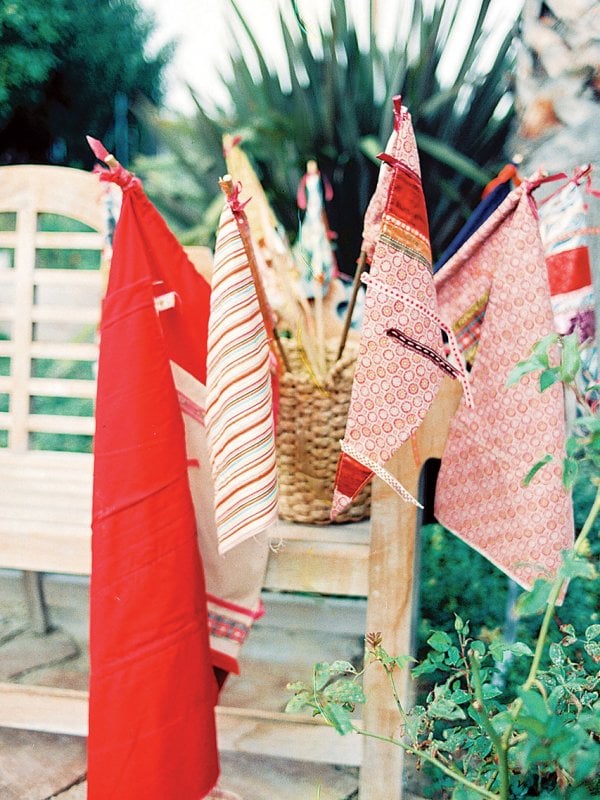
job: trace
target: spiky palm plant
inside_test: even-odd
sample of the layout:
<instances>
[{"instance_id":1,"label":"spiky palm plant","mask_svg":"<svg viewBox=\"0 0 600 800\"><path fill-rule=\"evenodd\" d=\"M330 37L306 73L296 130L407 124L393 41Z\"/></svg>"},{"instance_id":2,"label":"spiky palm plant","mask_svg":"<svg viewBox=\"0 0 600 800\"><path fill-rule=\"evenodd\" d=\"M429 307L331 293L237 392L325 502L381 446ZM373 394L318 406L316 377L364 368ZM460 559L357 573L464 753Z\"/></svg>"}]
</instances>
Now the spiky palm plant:
<instances>
[{"instance_id":1,"label":"spiky palm plant","mask_svg":"<svg viewBox=\"0 0 600 800\"><path fill-rule=\"evenodd\" d=\"M297 230L296 189L308 159L314 157L334 187L334 198L328 206L331 228L338 233L338 260L343 271L351 274L360 248L362 219L376 181L378 166L375 155L382 150L392 127L392 97L400 93L411 112L420 150L425 194L428 205L434 253L440 252L477 202L482 188L506 158L503 151L513 112L510 84L514 30L509 30L497 48L491 67L482 69L482 53L487 49L493 0L481 1L470 39L459 34L459 0L412 0L410 20L399 13L392 47L383 49L376 36L376 2L370 0L368 47L361 46L357 32L347 13L345 0L330 0L330 23L326 26L311 24L308 31L298 13L296 0L282 0L279 22L287 56L290 88L282 88L281 79L267 63L249 20L243 16L236 0L228 0L232 29L229 76L221 77L230 99L226 107L208 110L195 95L196 113L194 119L170 121L154 116L159 133L178 165L198 185L198 204L191 214L206 217L209 196L217 196L217 178L224 168L220 142L223 132L241 134L246 152L251 156L278 215L293 238ZM156 192L148 160L139 167L149 178L148 189L179 230L185 229L191 208L163 186ZM448 48L464 48L464 56L453 81L443 81L441 61ZM251 53L258 68L250 67L247 53Z\"/></svg>"}]
</instances>

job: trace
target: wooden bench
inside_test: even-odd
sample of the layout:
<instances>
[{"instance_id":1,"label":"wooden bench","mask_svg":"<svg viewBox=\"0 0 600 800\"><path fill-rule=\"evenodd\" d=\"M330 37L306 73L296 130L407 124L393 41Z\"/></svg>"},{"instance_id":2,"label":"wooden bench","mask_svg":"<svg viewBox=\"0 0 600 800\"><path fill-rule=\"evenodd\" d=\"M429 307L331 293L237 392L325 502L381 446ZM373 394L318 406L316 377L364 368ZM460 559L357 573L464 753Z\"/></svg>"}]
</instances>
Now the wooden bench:
<instances>
[{"instance_id":1,"label":"wooden bench","mask_svg":"<svg viewBox=\"0 0 600 800\"><path fill-rule=\"evenodd\" d=\"M34 625L42 632L49 626L40 585L43 573L90 575L91 566L91 530L93 403L95 392L96 335L103 284L102 254L104 221L103 188L95 175L67 168L36 166L0 167L0 567L24 571ZM285 546L270 556L265 589L367 597L367 630L381 630L389 652L408 653L412 645L413 565L417 521L415 511L376 479L373 489L372 522L338 526L284 525ZM387 744L359 737L341 737L317 721L253 709L218 708L219 747L281 755L283 742L297 759L361 765L360 800L396 800L402 796L402 751ZM0 725L79 735L87 733L87 693L46 687L0 684ZM448 380L417 437L421 458L441 457L448 421L457 405L461 390ZM366 677L367 699L363 721L366 729L399 736L399 721L386 679L374 669ZM410 492L418 492L420 470L409 442L393 460L396 474ZM71 220L68 231L57 232L56 215ZM196 264L202 261L202 249L189 252ZM65 452L74 446L83 452Z\"/></svg>"}]
</instances>

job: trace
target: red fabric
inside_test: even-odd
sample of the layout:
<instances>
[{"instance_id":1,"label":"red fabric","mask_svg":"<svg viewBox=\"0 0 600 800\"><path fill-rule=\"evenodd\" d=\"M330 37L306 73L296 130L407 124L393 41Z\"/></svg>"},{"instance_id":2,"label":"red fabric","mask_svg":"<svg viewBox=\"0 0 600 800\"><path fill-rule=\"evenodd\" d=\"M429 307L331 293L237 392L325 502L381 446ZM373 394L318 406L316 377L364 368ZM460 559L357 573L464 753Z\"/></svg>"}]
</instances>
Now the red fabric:
<instances>
[{"instance_id":1,"label":"red fabric","mask_svg":"<svg viewBox=\"0 0 600 800\"><path fill-rule=\"evenodd\" d=\"M581 246L572 249L556 253L547 257L546 262L551 296L570 292L587 287L591 284L591 273L588 246Z\"/></svg>"},{"instance_id":2,"label":"red fabric","mask_svg":"<svg viewBox=\"0 0 600 800\"><path fill-rule=\"evenodd\" d=\"M188 481L184 429L169 362L171 358L193 373L203 377L209 290L144 194L139 182L115 173L125 186L122 210L115 237L112 264L102 320L96 415L90 626L91 665L88 756L88 800L199 800L211 790L218 778L214 707L217 697L217 685L210 661L204 577L196 539L196 523ZM175 307L156 313L154 296L175 291Z\"/></svg>"},{"instance_id":3,"label":"red fabric","mask_svg":"<svg viewBox=\"0 0 600 800\"><path fill-rule=\"evenodd\" d=\"M396 182L395 191L389 194L387 212L395 218L401 220L407 225L416 230L425 238L429 239L429 229L427 213L420 177L388 153L380 153L378 158L402 173Z\"/></svg>"},{"instance_id":4,"label":"red fabric","mask_svg":"<svg viewBox=\"0 0 600 800\"><path fill-rule=\"evenodd\" d=\"M346 496L351 497L355 497L375 474L372 471L352 457L345 453L341 453L337 467L337 471L335 483L336 489Z\"/></svg>"}]
</instances>

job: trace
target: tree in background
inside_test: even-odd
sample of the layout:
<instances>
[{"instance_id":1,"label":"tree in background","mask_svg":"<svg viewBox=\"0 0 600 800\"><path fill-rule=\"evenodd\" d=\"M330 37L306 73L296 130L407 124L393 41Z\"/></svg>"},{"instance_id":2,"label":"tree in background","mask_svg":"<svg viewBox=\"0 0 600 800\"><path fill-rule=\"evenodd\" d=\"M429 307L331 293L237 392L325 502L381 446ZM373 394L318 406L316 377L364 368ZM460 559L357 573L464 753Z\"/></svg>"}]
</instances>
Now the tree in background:
<instances>
[{"instance_id":1,"label":"tree in background","mask_svg":"<svg viewBox=\"0 0 600 800\"><path fill-rule=\"evenodd\" d=\"M172 46L166 46L152 56L147 53L147 44L155 26L152 16L142 11L135 0L46 0L42 3L25 0L5 0L0 7L0 163L51 163L90 167L94 160L84 139L87 133L104 138L108 146L119 151L120 159L126 164L129 153L152 152L151 139L138 118L129 112L129 107L142 96L159 105L163 97L163 72L172 55Z\"/></svg>"},{"instance_id":2,"label":"tree in background","mask_svg":"<svg viewBox=\"0 0 600 800\"><path fill-rule=\"evenodd\" d=\"M370 22L367 41L360 41L344 0L330 0L329 23L303 22L295 0L281 0L280 28L287 55L287 85L266 58L254 34L261 19L244 18L235 0L228 0L231 36L222 46L229 51L229 67L221 79L230 101L215 110L195 96L197 111L194 119L166 119L155 114L153 123L173 156L138 164L150 195L185 241L209 244L220 205L217 179L224 169L221 145L223 132L240 135L280 219L292 237L298 231L296 189L309 159L315 159L335 190L327 209L331 228L337 232L338 262L342 270L351 275L360 248L362 219L379 171L375 156L383 149L392 127L392 96L401 94L412 115L419 147L434 251L438 255L479 200L483 188L505 162L504 146L513 116L511 85L513 29L490 50L490 39L498 25L507 30L506 15L498 20L499 3L488 0L476 4L475 15L466 20L458 0L418 0L398 5L397 18L388 21L395 28L393 45L383 48L377 35L377 0L369 0ZM448 79L443 57L462 54L454 74ZM177 171L177 183L170 178Z\"/></svg>"}]
</instances>

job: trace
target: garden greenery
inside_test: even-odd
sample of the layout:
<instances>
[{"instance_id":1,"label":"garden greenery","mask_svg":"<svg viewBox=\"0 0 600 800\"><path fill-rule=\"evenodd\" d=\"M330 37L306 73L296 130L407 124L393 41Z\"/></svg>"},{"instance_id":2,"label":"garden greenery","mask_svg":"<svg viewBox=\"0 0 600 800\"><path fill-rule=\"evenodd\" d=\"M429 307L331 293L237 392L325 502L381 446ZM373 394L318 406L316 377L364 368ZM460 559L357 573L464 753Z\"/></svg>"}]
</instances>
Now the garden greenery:
<instances>
[{"instance_id":1,"label":"garden greenery","mask_svg":"<svg viewBox=\"0 0 600 800\"><path fill-rule=\"evenodd\" d=\"M409 710L402 705L397 688L398 673L416 660L411 657L389 655L378 632L367 635L366 669L384 669L402 722L403 739L395 739L359 728L352 713L365 699L360 680L362 673L347 661L315 664L311 683L290 683L293 694L286 711L309 709L342 734L354 732L399 746L427 768L432 796L464 800L515 800L526 797L592 800L600 793L600 623L590 620L578 627L557 617L557 603L569 585L586 586L589 595L597 597L599 577L594 555L600 510L600 417L596 414L598 386L582 382L582 355L589 355L591 345L580 347L575 334L561 337L552 334L536 344L529 358L518 364L509 377L509 385L531 372L539 372L540 391L559 381L576 397L576 413L567 442L563 481L567 491L582 478L592 490L593 498L572 549L563 553L563 562L554 580L537 579L531 592L522 592L514 608L521 621L536 621L537 635L529 641L505 641L499 633L476 637L464 616L455 612L451 628L431 631L424 655L411 669L412 677L421 681L433 678L423 700ZM501 676L507 656L521 666L522 680L504 688ZM528 484L550 459L543 457L523 480Z\"/></svg>"}]
</instances>

